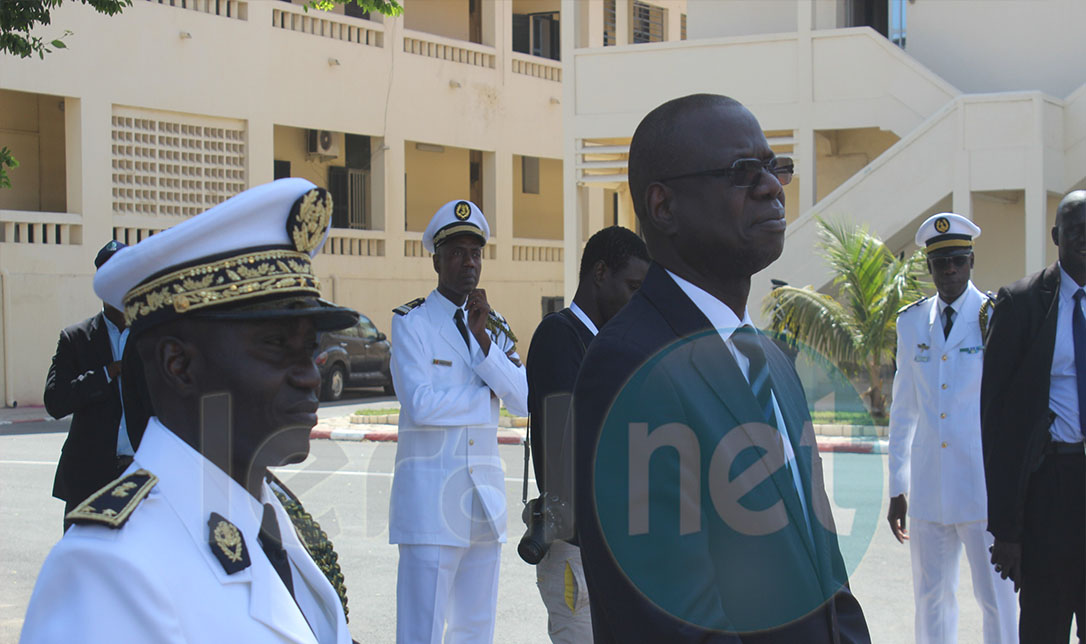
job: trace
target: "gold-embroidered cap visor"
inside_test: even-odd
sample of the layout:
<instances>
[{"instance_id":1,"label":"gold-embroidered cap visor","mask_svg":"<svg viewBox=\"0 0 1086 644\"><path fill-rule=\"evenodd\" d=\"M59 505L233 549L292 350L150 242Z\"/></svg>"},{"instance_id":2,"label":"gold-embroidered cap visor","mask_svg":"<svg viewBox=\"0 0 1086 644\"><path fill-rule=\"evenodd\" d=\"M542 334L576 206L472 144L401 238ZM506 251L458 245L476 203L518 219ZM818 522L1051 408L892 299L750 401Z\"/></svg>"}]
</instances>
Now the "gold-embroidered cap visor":
<instances>
[{"instance_id":1,"label":"gold-embroidered cap visor","mask_svg":"<svg viewBox=\"0 0 1086 644\"><path fill-rule=\"evenodd\" d=\"M313 316L319 331L350 327L358 321L358 315L352 310L336 306L320 298L319 282L312 270L312 262L308 254L288 249L258 249L224 258L200 262L157 276L129 291L124 300L124 313L129 326L135 335L144 329L180 315L222 319L265 319Z\"/></svg>"}]
</instances>

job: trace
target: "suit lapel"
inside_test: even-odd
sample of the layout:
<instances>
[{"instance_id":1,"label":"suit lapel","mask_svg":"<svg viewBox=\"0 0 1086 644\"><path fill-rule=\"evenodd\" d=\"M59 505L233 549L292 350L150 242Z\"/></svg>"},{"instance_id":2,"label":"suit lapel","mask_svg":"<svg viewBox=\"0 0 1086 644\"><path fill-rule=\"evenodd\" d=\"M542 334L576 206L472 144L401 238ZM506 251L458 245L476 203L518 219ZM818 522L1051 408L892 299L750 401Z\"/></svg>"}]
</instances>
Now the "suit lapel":
<instances>
[{"instance_id":1,"label":"suit lapel","mask_svg":"<svg viewBox=\"0 0 1086 644\"><path fill-rule=\"evenodd\" d=\"M439 302L434 302L433 306L428 307L433 327L440 329L440 336L467 364L471 363L469 350L457 328L453 316L455 310L449 310ZM432 297L445 299L439 292L434 291Z\"/></svg>"},{"instance_id":2,"label":"suit lapel","mask_svg":"<svg viewBox=\"0 0 1086 644\"><path fill-rule=\"evenodd\" d=\"M90 326L88 330L92 341L95 362L106 365L110 364L114 361L109 331L105 317L104 312L100 311L97 315L91 318Z\"/></svg>"},{"instance_id":3,"label":"suit lapel","mask_svg":"<svg viewBox=\"0 0 1086 644\"><path fill-rule=\"evenodd\" d=\"M734 431L743 431L752 445L757 443L747 423L764 423L763 416L747 381L721 337L705 316L661 267L654 263L650 268L641 290L668 323L679 339L694 337L689 350L690 361L694 369L732 416L731 420L721 418L720 426L727 427L730 422ZM813 545L807 537L806 522L792 478L786 471L775 473L760 459L758 465L775 485L793 524L800 533L808 553L814 562ZM786 424L794 422L784 410L781 392L775 386L776 396ZM796 448L795 434L801 429L789 427L786 431L792 436L792 447ZM762 337L763 352L768 338ZM771 369L771 377L777 377L776 370Z\"/></svg>"}]
</instances>

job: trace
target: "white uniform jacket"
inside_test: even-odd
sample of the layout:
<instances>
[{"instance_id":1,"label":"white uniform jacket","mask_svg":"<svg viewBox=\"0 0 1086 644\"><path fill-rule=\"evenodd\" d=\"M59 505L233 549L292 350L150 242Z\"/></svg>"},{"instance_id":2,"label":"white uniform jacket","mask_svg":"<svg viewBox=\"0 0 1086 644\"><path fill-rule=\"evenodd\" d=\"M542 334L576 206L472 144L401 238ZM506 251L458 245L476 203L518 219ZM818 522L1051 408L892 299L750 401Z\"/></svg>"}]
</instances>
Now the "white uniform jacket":
<instances>
[{"instance_id":1,"label":"white uniform jacket","mask_svg":"<svg viewBox=\"0 0 1086 644\"><path fill-rule=\"evenodd\" d=\"M265 483L262 500L273 504L290 564L298 603L292 598L258 543L262 506L247 491L152 417L127 474L143 468L159 480L122 526L115 529L101 525L74 525L53 548L40 571L29 605L21 637L22 643L63 642L105 643L126 642L185 643L200 642L293 643L350 643L351 639L338 595L301 544L286 512ZM251 565L228 575L209 544L209 519L212 511L226 518L240 531Z\"/></svg>"},{"instance_id":2,"label":"white uniform jacket","mask_svg":"<svg viewBox=\"0 0 1086 644\"><path fill-rule=\"evenodd\" d=\"M969 282L949 335L944 341L943 322L936 295L908 308L897 319L897 364L890 415L889 455L890 497L909 493L909 514L915 518L943 524L962 523L986 519L987 510L980 427L980 389L983 360L983 341L979 321L979 309L986 297Z\"/></svg>"},{"instance_id":3,"label":"white uniform jacket","mask_svg":"<svg viewBox=\"0 0 1086 644\"><path fill-rule=\"evenodd\" d=\"M527 416L527 384L524 366L512 362L506 352L513 350L513 341L502 331L489 331L493 343L486 357L470 332L471 353L454 323L455 305L435 290L421 304L402 315L394 315L391 326L393 345L391 371L400 406L398 444L390 504L390 544L465 546L470 544L473 495L477 498L499 541L505 542L506 509L504 472L498 451L497 436L500 398L513 414Z\"/></svg>"}]
</instances>

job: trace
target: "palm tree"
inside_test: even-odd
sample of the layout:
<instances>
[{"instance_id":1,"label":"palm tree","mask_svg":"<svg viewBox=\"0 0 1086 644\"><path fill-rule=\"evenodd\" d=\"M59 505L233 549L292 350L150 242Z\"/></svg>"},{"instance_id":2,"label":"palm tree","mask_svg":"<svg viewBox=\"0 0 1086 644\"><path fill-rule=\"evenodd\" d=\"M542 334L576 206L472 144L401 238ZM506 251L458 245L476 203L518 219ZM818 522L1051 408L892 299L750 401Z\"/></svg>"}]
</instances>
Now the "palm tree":
<instances>
[{"instance_id":1,"label":"palm tree","mask_svg":"<svg viewBox=\"0 0 1086 644\"><path fill-rule=\"evenodd\" d=\"M771 330L808 346L825 357L851 378L866 373L871 386L864 392L872 417L883 420L887 417L886 398L883 392L882 367L894 359L896 348L896 317L900 307L920 297L927 286L924 254L919 250L907 259L897 257L864 226L854 226L818 219L820 247L834 274L833 285L838 294L837 299L808 287L781 286L773 290L763 302L763 312L771 321Z\"/></svg>"}]
</instances>

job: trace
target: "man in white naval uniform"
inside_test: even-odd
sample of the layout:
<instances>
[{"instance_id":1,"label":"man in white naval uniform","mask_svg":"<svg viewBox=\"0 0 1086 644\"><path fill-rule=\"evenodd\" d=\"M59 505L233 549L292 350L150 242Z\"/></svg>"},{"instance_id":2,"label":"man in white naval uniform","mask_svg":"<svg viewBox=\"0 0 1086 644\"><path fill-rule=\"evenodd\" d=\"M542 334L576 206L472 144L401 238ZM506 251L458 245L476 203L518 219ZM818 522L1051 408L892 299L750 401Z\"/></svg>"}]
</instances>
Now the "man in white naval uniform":
<instances>
[{"instance_id":1,"label":"man in white naval uniform","mask_svg":"<svg viewBox=\"0 0 1086 644\"><path fill-rule=\"evenodd\" d=\"M413 643L460 642L491 642L493 638L501 544L506 541L505 480L496 442L500 399L513 414L527 416L527 385L525 371L514 349L515 337L503 319L489 308L484 290L477 289L482 266L482 248L489 236L489 227L480 209L470 201L451 201L438 209L424 233L423 244L432 256L439 286L424 299L417 299L396 309L391 327L393 347L391 366L393 380L401 406L396 463L390 503L390 543L399 545L397 592L397 643Z\"/></svg>"},{"instance_id":2,"label":"man in white naval uniform","mask_svg":"<svg viewBox=\"0 0 1086 644\"><path fill-rule=\"evenodd\" d=\"M914 241L927 253L927 266L938 293L901 309L897 322L897 365L890 416L890 510L887 518L898 542L910 541L915 603L915 635L917 643L936 644L957 642L957 589L961 548L964 544L972 575L974 592L983 614L983 637L985 644L1017 642L1017 621L1013 583L1000 579L988 562L993 539L986 529L987 510L980 428L980 389L986 321L991 307L990 298L975 288L969 278L974 261L973 240L982 230L969 220L954 213L939 213L927 219L919 228ZM906 512L911 519L911 531L906 529Z\"/></svg>"},{"instance_id":3,"label":"man in white naval uniform","mask_svg":"<svg viewBox=\"0 0 1086 644\"><path fill-rule=\"evenodd\" d=\"M326 237L332 204L324 191L302 179L287 179L248 190L206 212L120 251L95 275L94 290L107 303L124 312L131 332L124 359L125 387L145 384L153 412L130 466L121 477L95 493L66 516L74 524L49 554L37 579L22 632L22 642L146 643L239 642L251 643L350 644L343 599L309 552L324 546L296 530L286 508L296 503L275 480L270 487L267 467L304 460L309 448L309 433L316 420L319 373L313 361L317 331L349 327L357 322L357 313L323 301L310 264Z\"/></svg>"}]
</instances>

